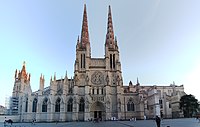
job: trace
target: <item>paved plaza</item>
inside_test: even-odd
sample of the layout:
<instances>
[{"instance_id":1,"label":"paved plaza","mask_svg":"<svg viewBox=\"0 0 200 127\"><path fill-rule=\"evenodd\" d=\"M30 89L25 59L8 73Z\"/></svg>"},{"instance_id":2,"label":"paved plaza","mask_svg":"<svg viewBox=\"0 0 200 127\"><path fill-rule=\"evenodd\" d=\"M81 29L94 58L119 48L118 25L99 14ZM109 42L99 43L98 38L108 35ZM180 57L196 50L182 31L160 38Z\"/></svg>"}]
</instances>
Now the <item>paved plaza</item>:
<instances>
[{"instance_id":1,"label":"paved plaza","mask_svg":"<svg viewBox=\"0 0 200 127\"><path fill-rule=\"evenodd\" d=\"M156 127L155 121L153 120L139 120L137 121L107 121L95 123L93 122L73 122L55 123L35 123L35 125L34 125L30 123L14 123L12 126L8 125L5 127ZM200 122L195 119L189 118L191 119L166 119L162 121L161 127L168 127L166 126L175 127L200 127ZM2 122L0 127L2 127L4 126Z\"/></svg>"}]
</instances>

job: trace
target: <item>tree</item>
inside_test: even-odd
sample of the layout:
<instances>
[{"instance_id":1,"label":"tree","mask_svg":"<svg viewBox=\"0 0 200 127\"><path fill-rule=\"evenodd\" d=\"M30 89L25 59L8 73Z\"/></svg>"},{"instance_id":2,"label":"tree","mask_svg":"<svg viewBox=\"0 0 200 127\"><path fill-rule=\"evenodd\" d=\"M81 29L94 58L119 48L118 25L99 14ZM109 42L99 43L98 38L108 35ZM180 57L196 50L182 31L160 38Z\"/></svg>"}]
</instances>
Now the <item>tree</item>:
<instances>
[{"instance_id":1,"label":"tree","mask_svg":"<svg viewBox=\"0 0 200 127\"><path fill-rule=\"evenodd\" d=\"M184 117L191 117L198 112L199 106L198 100L192 95L190 93L189 95L185 95L181 97L180 102L180 109L182 109L184 114Z\"/></svg>"}]
</instances>

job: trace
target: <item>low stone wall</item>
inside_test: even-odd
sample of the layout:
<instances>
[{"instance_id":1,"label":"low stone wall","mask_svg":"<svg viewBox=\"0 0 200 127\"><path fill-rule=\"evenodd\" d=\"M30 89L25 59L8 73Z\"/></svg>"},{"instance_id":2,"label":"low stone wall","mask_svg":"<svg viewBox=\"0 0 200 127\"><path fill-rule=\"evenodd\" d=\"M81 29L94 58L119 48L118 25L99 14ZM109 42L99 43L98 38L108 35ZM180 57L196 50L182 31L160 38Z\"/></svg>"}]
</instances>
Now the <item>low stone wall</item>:
<instances>
[{"instance_id":1,"label":"low stone wall","mask_svg":"<svg viewBox=\"0 0 200 127\"><path fill-rule=\"evenodd\" d=\"M15 122L19 122L19 120L20 116L18 115L0 115L0 122L4 122L5 120L12 119L14 123Z\"/></svg>"}]
</instances>

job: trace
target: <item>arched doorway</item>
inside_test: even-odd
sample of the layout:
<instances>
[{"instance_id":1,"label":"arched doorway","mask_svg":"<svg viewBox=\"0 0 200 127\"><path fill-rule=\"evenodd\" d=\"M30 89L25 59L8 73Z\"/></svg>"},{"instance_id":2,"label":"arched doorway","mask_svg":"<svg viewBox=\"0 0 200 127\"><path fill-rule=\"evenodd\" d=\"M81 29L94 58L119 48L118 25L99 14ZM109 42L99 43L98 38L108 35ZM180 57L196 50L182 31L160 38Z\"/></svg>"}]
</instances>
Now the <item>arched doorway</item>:
<instances>
[{"instance_id":1,"label":"arched doorway","mask_svg":"<svg viewBox=\"0 0 200 127\"><path fill-rule=\"evenodd\" d=\"M103 103L98 101L94 102L91 106L91 109L90 107L91 114L90 114L92 118L96 119L105 120L105 107Z\"/></svg>"}]
</instances>

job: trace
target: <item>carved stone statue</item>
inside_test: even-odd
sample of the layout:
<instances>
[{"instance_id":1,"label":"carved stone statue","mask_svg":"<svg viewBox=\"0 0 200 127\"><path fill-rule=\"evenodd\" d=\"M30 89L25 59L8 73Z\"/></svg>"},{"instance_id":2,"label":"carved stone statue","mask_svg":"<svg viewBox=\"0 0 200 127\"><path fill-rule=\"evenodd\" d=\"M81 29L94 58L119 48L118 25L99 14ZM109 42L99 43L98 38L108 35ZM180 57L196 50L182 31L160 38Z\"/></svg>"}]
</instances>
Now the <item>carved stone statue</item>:
<instances>
[{"instance_id":1,"label":"carved stone statue","mask_svg":"<svg viewBox=\"0 0 200 127\"><path fill-rule=\"evenodd\" d=\"M116 78L117 82L117 85L120 85L120 78L118 74L117 76L117 80Z\"/></svg>"},{"instance_id":2,"label":"carved stone statue","mask_svg":"<svg viewBox=\"0 0 200 127\"><path fill-rule=\"evenodd\" d=\"M87 74L86 79L87 84L89 81L89 76Z\"/></svg>"},{"instance_id":3,"label":"carved stone statue","mask_svg":"<svg viewBox=\"0 0 200 127\"><path fill-rule=\"evenodd\" d=\"M77 74L76 73L74 78L76 83L78 80L79 80Z\"/></svg>"}]
</instances>

